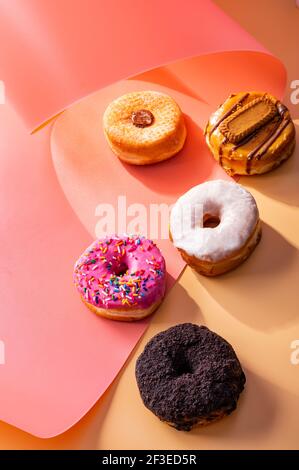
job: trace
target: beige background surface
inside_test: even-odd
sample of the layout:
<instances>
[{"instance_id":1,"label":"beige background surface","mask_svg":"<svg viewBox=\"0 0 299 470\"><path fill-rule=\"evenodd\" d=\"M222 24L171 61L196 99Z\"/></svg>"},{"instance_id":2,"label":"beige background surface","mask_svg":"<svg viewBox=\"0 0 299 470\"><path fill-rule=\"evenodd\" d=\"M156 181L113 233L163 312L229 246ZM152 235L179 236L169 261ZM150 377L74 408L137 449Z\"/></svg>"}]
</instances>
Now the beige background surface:
<instances>
[{"instance_id":1,"label":"beige background surface","mask_svg":"<svg viewBox=\"0 0 299 470\"><path fill-rule=\"evenodd\" d=\"M259 206L263 223L263 239L250 259L238 269L220 278L208 279L197 275L187 268L155 317L145 336L134 352L119 376L92 410L75 426L63 435L47 440L37 439L4 423L0 423L0 449L36 448L45 449L128 449L137 448L162 449L279 448L299 448L299 421L298 411L299 389L299 366L290 364L291 342L299 337L298 285L299 273L299 219L298 215L299 195L299 156L297 147L296 155L275 172L261 177L242 178L240 182L253 192ZM135 382L134 371L136 358L150 337L174 324L186 321L203 323L223 336L233 344L245 369L248 382L240 400L237 412L217 424L187 433L178 432L159 421L142 405ZM217 3L270 50L284 61L289 73L289 82L299 78L298 50L299 38L299 13L293 0L252 0L246 3L235 0L217 0ZM299 105L291 107L293 116L299 118ZM290 89L286 91L285 103L289 104ZM296 123L298 137L299 119Z\"/></svg>"}]
</instances>

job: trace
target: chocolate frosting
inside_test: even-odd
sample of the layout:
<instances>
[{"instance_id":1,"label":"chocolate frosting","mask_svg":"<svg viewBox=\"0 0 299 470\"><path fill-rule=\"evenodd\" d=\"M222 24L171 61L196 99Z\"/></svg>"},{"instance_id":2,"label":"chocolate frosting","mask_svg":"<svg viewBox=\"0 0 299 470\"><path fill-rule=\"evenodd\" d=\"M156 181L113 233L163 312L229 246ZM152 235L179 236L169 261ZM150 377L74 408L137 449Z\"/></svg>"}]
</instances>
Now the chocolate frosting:
<instances>
[{"instance_id":1,"label":"chocolate frosting","mask_svg":"<svg viewBox=\"0 0 299 470\"><path fill-rule=\"evenodd\" d=\"M231 345L221 337L204 326L200 326L186 322L170 328L158 334L149 341L136 363L136 379L142 399L146 407L162 420L172 424L179 430L190 430L193 425L202 420L213 421L215 416L229 414L235 409L239 395L243 390L246 379L238 359Z\"/></svg>"}]
</instances>

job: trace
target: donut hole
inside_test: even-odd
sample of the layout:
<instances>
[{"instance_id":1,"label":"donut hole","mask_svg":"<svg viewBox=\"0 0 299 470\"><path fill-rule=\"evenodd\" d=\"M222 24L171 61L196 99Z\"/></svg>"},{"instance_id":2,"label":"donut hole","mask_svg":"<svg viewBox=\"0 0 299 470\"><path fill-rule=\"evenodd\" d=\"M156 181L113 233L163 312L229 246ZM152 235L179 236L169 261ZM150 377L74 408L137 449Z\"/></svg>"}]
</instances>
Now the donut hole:
<instances>
[{"instance_id":1,"label":"donut hole","mask_svg":"<svg viewBox=\"0 0 299 470\"><path fill-rule=\"evenodd\" d=\"M126 274L128 270L128 266L125 262L121 263L114 268L114 273L115 275L120 277Z\"/></svg>"},{"instance_id":2,"label":"donut hole","mask_svg":"<svg viewBox=\"0 0 299 470\"><path fill-rule=\"evenodd\" d=\"M179 351L175 356L173 360L173 368L175 372L176 376L181 376L187 374L193 374L194 370L192 365L190 361L184 352L185 351Z\"/></svg>"},{"instance_id":3,"label":"donut hole","mask_svg":"<svg viewBox=\"0 0 299 470\"><path fill-rule=\"evenodd\" d=\"M220 223L220 219L219 215L215 214L210 214L206 213L208 214L204 214L203 219L203 227L206 228L213 228L217 227Z\"/></svg>"}]
</instances>

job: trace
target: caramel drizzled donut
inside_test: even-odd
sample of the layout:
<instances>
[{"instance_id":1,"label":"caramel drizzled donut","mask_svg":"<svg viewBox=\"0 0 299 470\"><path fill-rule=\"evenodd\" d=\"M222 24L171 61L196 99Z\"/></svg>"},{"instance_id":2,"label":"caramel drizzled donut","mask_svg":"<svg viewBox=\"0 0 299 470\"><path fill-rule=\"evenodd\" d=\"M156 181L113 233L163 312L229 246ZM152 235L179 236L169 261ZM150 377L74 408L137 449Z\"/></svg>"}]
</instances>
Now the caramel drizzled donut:
<instances>
[{"instance_id":1,"label":"caramel drizzled donut","mask_svg":"<svg viewBox=\"0 0 299 470\"><path fill-rule=\"evenodd\" d=\"M144 405L160 419L178 430L190 431L193 426L204 426L219 420L235 410L239 396L243 389L246 379L240 363L231 345L221 337L204 326L187 323L174 326L158 334L149 341L136 363L136 379Z\"/></svg>"},{"instance_id":2,"label":"caramel drizzled donut","mask_svg":"<svg viewBox=\"0 0 299 470\"><path fill-rule=\"evenodd\" d=\"M269 171L278 166L293 153L295 146L295 129L288 110L281 102L268 93L256 92L245 92L231 95L210 118L205 130L206 141L215 158L229 175L246 175L261 174Z\"/></svg>"}]
</instances>

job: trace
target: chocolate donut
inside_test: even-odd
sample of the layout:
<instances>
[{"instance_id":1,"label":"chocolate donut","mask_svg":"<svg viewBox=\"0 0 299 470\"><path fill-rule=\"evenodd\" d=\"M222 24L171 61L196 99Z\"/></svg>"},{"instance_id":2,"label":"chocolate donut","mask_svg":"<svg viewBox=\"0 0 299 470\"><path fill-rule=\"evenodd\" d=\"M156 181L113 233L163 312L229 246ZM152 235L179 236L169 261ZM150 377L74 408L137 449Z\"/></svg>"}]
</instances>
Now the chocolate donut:
<instances>
[{"instance_id":1,"label":"chocolate donut","mask_svg":"<svg viewBox=\"0 0 299 470\"><path fill-rule=\"evenodd\" d=\"M243 389L246 379L239 361L231 345L221 337L204 326L200 326L189 323L185 323L174 326L154 336L148 343L136 362L136 379L144 405L160 419L178 430L190 431L193 426L198 425L203 426L230 414L236 407L239 396Z\"/></svg>"}]
</instances>

